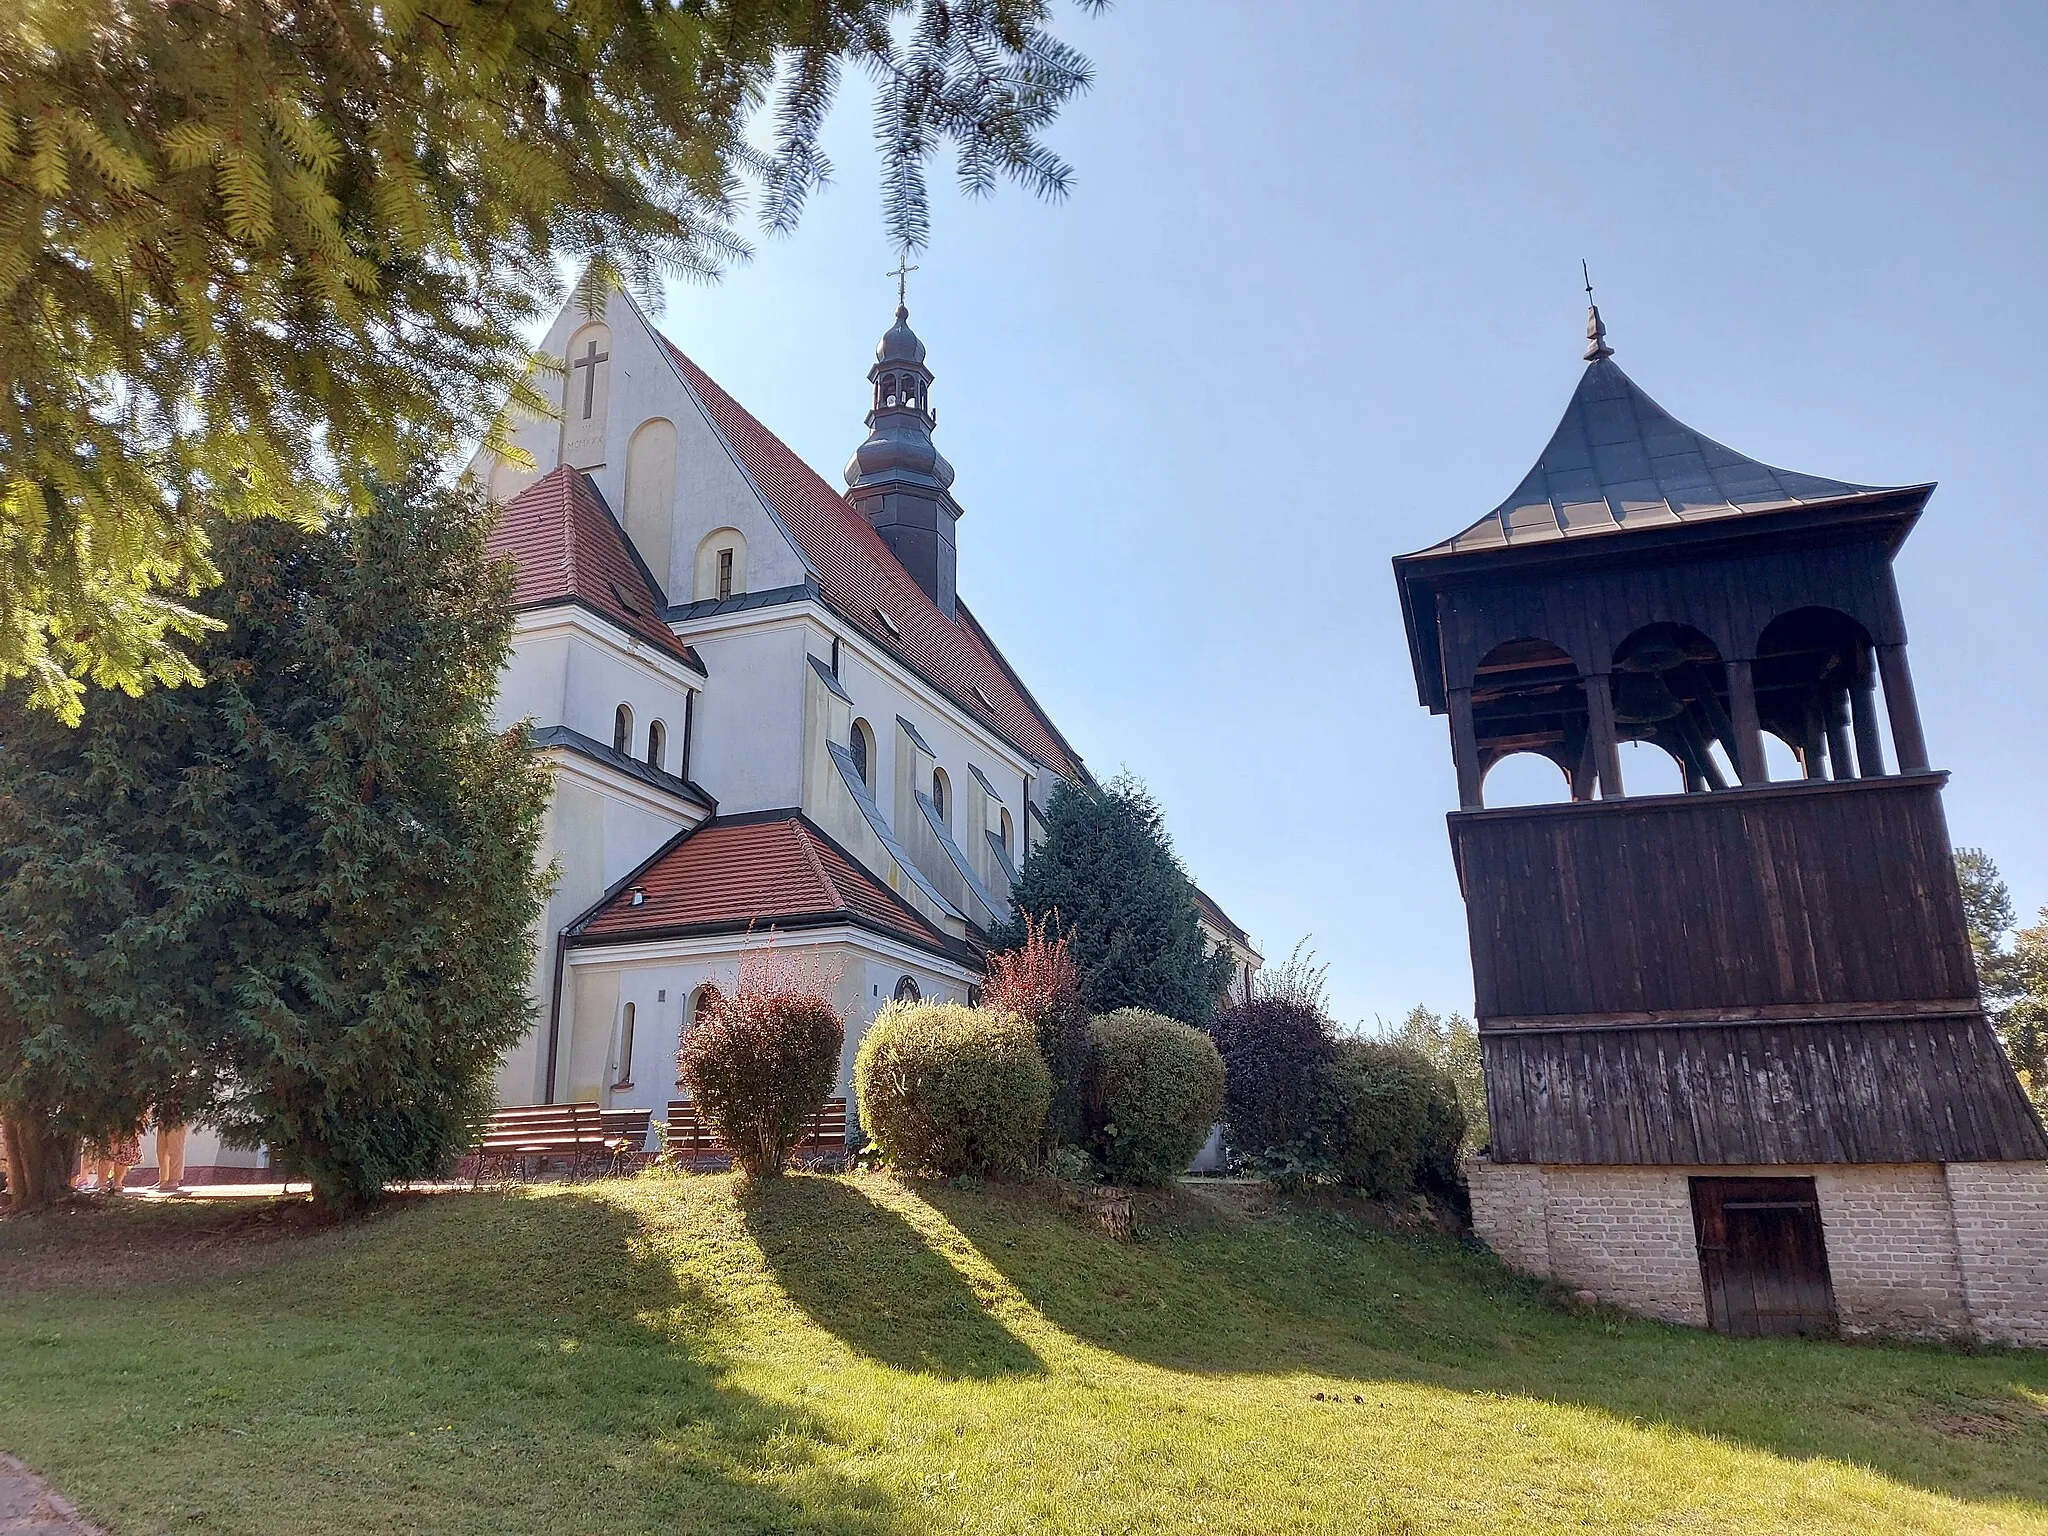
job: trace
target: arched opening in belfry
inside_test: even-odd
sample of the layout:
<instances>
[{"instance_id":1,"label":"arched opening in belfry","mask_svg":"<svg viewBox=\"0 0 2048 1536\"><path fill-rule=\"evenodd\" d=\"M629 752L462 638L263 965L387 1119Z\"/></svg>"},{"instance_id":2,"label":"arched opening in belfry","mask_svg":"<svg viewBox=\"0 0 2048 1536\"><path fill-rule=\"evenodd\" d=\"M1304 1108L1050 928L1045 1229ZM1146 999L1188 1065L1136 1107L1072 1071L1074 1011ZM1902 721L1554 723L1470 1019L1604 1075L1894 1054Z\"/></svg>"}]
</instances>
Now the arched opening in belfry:
<instances>
[{"instance_id":1,"label":"arched opening in belfry","mask_svg":"<svg viewBox=\"0 0 2048 1536\"><path fill-rule=\"evenodd\" d=\"M1570 776L1555 759L1535 751L1516 751L1497 757L1487 769L1482 786L1484 806L1488 808L1566 803L1573 799Z\"/></svg>"},{"instance_id":2,"label":"arched opening in belfry","mask_svg":"<svg viewBox=\"0 0 2048 1536\"><path fill-rule=\"evenodd\" d=\"M1883 775L1887 771L1873 643L1865 626L1837 609L1807 606L1774 618L1759 637L1754 671L1758 714L1762 728L1790 743L1803 778L1842 780Z\"/></svg>"},{"instance_id":3,"label":"arched opening in belfry","mask_svg":"<svg viewBox=\"0 0 2048 1536\"><path fill-rule=\"evenodd\" d=\"M1726 668L1717 645L1702 632L1688 625L1663 622L1639 628L1620 643L1613 656L1611 683L1617 738L1622 741L1646 741L1662 749L1678 764L1683 790L1725 790L1739 782L1735 766L1739 756Z\"/></svg>"},{"instance_id":4,"label":"arched opening in belfry","mask_svg":"<svg viewBox=\"0 0 2048 1536\"><path fill-rule=\"evenodd\" d=\"M1529 804L1552 798L1593 799L1594 767L1589 747L1588 710L1585 683L1570 655L1549 640L1521 636L1492 647L1475 668L1471 693L1474 736L1482 782L1497 783L1501 804ZM1548 795L1548 782L1528 764L1511 764L1497 782L1489 776L1494 765L1530 752L1547 759L1565 776L1565 795Z\"/></svg>"}]
</instances>

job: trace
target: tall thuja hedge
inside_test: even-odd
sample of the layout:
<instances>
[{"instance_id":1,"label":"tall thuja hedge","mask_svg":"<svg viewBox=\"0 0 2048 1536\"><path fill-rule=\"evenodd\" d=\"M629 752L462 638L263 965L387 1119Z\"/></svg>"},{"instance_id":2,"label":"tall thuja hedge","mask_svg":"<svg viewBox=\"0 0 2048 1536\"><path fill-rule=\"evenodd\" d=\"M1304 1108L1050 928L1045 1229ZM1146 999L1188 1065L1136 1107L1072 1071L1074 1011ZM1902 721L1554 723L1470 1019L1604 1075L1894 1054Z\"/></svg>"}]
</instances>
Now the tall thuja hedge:
<instances>
[{"instance_id":1,"label":"tall thuja hedge","mask_svg":"<svg viewBox=\"0 0 2048 1536\"><path fill-rule=\"evenodd\" d=\"M214 554L225 580L201 604L226 627L207 647L205 686L97 697L70 744L8 700L8 751L0 754L0 805L52 778L76 792L36 791L51 810L0 863L0 925L18 931L38 882L108 891L73 922L67 971L23 962L14 943L0 957L0 996L53 1071L7 1112L27 1124L68 1125L58 1085L108 1094L110 1078L153 1093L172 1070L207 1085L199 1108L239 1142L268 1144L337 1211L372 1203L386 1181L433 1172L463 1145L483 1109L497 1058L528 1029L532 930L546 887L533 865L550 786L519 730L495 732L489 719L497 675L510 643L509 573L486 557L487 513L473 498L419 481L379 492L370 511L315 532L274 521L222 527ZM88 976L97 1001L78 1004Z\"/></svg>"},{"instance_id":2,"label":"tall thuja hedge","mask_svg":"<svg viewBox=\"0 0 2048 1536\"><path fill-rule=\"evenodd\" d=\"M63 1196L80 1136L115 1136L135 1126L154 1105L205 1097L192 1072L201 1055L180 977L191 965L164 921L170 895L187 855L175 810L179 780L154 771L190 745L186 723L176 712L112 696L81 728L66 728L43 710L28 710L19 686L0 694L0 1137L4 1137L11 1203L19 1210Z\"/></svg>"},{"instance_id":3,"label":"tall thuja hedge","mask_svg":"<svg viewBox=\"0 0 2048 1536\"><path fill-rule=\"evenodd\" d=\"M1137 1007L1197 1026L1208 1023L1234 968L1228 952L1211 953L1197 921L1193 884L1173 851L1158 804L1140 781L1124 774L1102 787L1079 788L1060 782L1047 807L1045 836L1027 858L1013 896L1018 914L1043 922L1049 918L1068 943L1080 971L1082 998L1094 1014ZM1025 936L1021 919L999 941L1003 949L1021 948Z\"/></svg>"}]
</instances>

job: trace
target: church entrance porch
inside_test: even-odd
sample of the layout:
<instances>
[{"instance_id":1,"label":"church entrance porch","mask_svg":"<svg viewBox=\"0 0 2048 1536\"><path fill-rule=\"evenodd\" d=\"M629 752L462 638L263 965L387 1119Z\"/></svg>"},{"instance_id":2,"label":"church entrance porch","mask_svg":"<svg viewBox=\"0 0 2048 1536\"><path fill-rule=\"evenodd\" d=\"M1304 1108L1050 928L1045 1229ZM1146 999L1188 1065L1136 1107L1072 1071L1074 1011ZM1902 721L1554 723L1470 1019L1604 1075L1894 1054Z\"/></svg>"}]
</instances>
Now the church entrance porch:
<instances>
[{"instance_id":1,"label":"church entrance porch","mask_svg":"<svg viewBox=\"0 0 2048 1536\"><path fill-rule=\"evenodd\" d=\"M1812 1178L1773 1179L1693 1177L1690 1186L1704 1295L1710 1327L1741 1337L1774 1334L1823 1335L1835 1332L1836 1318L1820 1209Z\"/></svg>"},{"instance_id":2,"label":"church entrance porch","mask_svg":"<svg viewBox=\"0 0 2048 1536\"><path fill-rule=\"evenodd\" d=\"M1654 1319L1731 1331L1799 1331L1791 1328L1730 1326L1733 1316L1805 1317L1819 1310L1811 1272L1822 1263L1835 1327L1842 1334L2048 1347L2048 1163L2024 1161L1735 1167L1501 1164L1482 1156L1467 1166L1475 1230L1512 1269L1594 1292L1602 1301ZM1720 1273L1806 1274L1793 1299L1755 1293L1755 1280L1738 1281L1731 1301L1725 1277L1718 1318L1710 1295L1714 1268ZM1721 1213L1718 1226L1703 1220L1697 1187L1707 1186ZM1733 1255L1702 1250L1702 1239L1736 1248ZM1811 1199L1806 1215L1790 1208Z\"/></svg>"}]
</instances>

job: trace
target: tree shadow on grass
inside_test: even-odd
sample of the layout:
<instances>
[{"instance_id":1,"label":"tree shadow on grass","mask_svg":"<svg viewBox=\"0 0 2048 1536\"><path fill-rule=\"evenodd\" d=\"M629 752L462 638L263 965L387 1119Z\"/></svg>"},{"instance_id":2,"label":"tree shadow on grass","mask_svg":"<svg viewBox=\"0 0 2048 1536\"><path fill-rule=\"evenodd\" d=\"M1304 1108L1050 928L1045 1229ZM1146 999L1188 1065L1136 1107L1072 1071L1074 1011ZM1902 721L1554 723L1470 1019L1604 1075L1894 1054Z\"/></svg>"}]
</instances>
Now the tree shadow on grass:
<instances>
[{"instance_id":1,"label":"tree shadow on grass","mask_svg":"<svg viewBox=\"0 0 2048 1536\"><path fill-rule=\"evenodd\" d=\"M747 1225L779 1285L814 1321L857 1352L894 1368L956 1378L984 1379L1045 1370L1037 1354L984 1308L964 1279L899 1215L872 1201L851 1182L839 1178L792 1176L769 1181L739 1195Z\"/></svg>"},{"instance_id":2,"label":"tree shadow on grass","mask_svg":"<svg viewBox=\"0 0 2048 1536\"><path fill-rule=\"evenodd\" d=\"M728 1318L721 1304L679 1275L639 1213L597 1191L453 1196L317 1238L231 1288L199 1284L84 1299L45 1294L0 1321L0 1438L114 1528L236 1529L257 1536L412 1527L476 1536L509 1530L659 1530L755 1533L819 1530L878 1536L917 1529L886 1495L835 1466L836 1431L815 1413L735 1387L723 1356Z\"/></svg>"},{"instance_id":3,"label":"tree shadow on grass","mask_svg":"<svg viewBox=\"0 0 2048 1536\"><path fill-rule=\"evenodd\" d=\"M1950 1349L1727 1337L1607 1314L1575 1318L1546 1303L1538 1284L1511 1275L1488 1253L1443 1237L1394 1235L1325 1212L1305 1211L1269 1220L1234 1219L1192 1193L1149 1198L1138 1213L1145 1241L1123 1244L1029 1196L927 1187L920 1191L1051 1321L1078 1338L1127 1358L1185 1372L1258 1375L1296 1373L1522 1396L1603 1412L1617 1420L1710 1435L1796 1460L1818 1457L1865 1466L1902 1483L1959 1498L2014 1498L2048 1505L2048 1352L1969 1354ZM1306 1399L1303 1411L1339 1411Z\"/></svg>"}]
</instances>

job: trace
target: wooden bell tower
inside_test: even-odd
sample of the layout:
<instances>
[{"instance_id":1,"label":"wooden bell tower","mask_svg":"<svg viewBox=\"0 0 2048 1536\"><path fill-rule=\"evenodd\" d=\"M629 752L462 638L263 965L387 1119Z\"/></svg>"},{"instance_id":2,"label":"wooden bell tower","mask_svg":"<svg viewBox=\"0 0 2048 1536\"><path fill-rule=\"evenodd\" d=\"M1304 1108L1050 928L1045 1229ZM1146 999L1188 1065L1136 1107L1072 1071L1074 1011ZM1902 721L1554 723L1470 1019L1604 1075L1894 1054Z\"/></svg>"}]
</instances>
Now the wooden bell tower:
<instances>
[{"instance_id":1,"label":"wooden bell tower","mask_svg":"<svg viewBox=\"0 0 2048 1536\"><path fill-rule=\"evenodd\" d=\"M1512 1173L1543 1170L1548 1258L1523 1244L1523 1267L1562 1270L1554 1234L1580 1220L1570 1170L1658 1173L1657 1189L1686 1188L1696 1296L1668 1271L1628 1304L1743 1331L1827 1329L1848 1313L1839 1243L1831 1282L1823 1218L1829 1168L2000 1163L2048 1158L2048 1142L1982 1011L1941 802L1920 724L1891 562L1934 487L1870 487L1779 470L1736 453L1673 419L1613 363L1595 308L1583 376L1548 447L1513 495L1461 534L1393 562L1422 703L1448 718L1460 800L1449 829L1468 918L1492 1135L1474 1206L1506 1234L1533 1197ZM1538 753L1561 770L1557 804L1487 809L1487 771L1513 753ZM1620 747L1645 742L1673 759L1683 793L1629 794ZM1765 735L1780 739L1797 774L1770 774Z\"/></svg>"}]
</instances>

